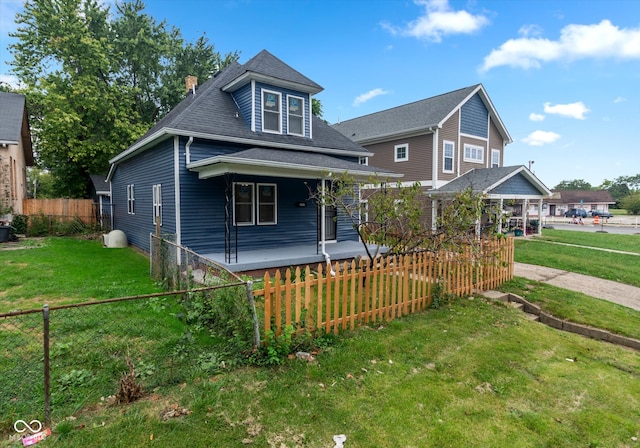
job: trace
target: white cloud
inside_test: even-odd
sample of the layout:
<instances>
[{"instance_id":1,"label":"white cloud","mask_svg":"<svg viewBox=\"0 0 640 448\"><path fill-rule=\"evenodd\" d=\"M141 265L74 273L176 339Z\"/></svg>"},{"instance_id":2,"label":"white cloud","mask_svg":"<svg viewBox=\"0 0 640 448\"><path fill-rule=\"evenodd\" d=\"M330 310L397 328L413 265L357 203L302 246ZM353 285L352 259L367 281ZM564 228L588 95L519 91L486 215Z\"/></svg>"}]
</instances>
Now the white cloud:
<instances>
[{"instance_id":1,"label":"white cloud","mask_svg":"<svg viewBox=\"0 0 640 448\"><path fill-rule=\"evenodd\" d=\"M420 16L416 19L408 23L406 27L399 27L391 25L387 23L382 23L382 26L393 35L398 35L414 37L434 42L441 42L443 36L457 34L470 34L477 31L489 23L489 21L484 15L475 15L463 10L454 11L449 5L447 0L413 0L416 5L424 6L425 10L424 14Z\"/></svg>"},{"instance_id":2,"label":"white cloud","mask_svg":"<svg viewBox=\"0 0 640 448\"><path fill-rule=\"evenodd\" d=\"M541 114L532 113L529 115L529 119L532 121L539 122L544 120L545 119L545 115Z\"/></svg>"},{"instance_id":3,"label":"white cloud","mask_svg":"<svg viewBox=\"0 0 640 448\"><path fill-rule=\"evenodd\" d=\"M524 37L537 36L541 35L542 33L542 28L537 25L524 25L519 29L518 34Z\"/></svg>"},{"instance_id":4,"label":"white cloud","mask_svg":"<svg viewBox=\"0 0 640 448\"><path fill-rule=\"evenodd\" d=\"M620 28L614 25L608 20L604 20L597 24L587 25L570 24L561 30L560 38L556 41L538 37L525 37L508 40L484 58L484 62L481 70L486 71L492 68L505 65L524 69L539 68L542 63L560 60L572 60L592 58L609 59L640 59L640 28Z\"/></svg>"},{"instance_id":5,"label":"white cloud","mask_svg":"<svg viewBox=\"0 0 640 448\"><path fill-rule=\"evenodd\" d=\"M386 91L380 88L377 88L362 94L355 98L355 99L352 105L356 107L378 96L383 95L390 93L390 91Z\"/></svg>"},{"instance_id":6,"label":"white cloud","mask_svg":"<svg viewBox=\"0 0 640 448\"><path fill-rule=\"evenodd\" d=\"M560 135L554 132L547 131L536 130L523 139L523 141L531 146L542 146L546 144L552 143L559 139Z\"/></svg>"},{"instance_id":7,"label":"white cloud","mask_svg":"<svg viewBox=\"0 0 640 448\"><path fill-rule=\"evenodd\" d=\"M621 103L626 101L626 98L619 96L615 98L613 102L617 104L617 103Z\"/></svg>"},{"instance_id":8,"label":"white cloud","mask_svg":"<svg viewBox=\"0 0 640 448\"><path fill-rule=\"evenodd\" d=\"M584 120L585 118L584 114L590 111L582 102L578 102L567 104L562 104L552 105L548 102L544 104L544 112L548 114L553 114Z\"/></svg>"},{"instance_id":9,"label":"white cloud","mask_svg":"<svg viewBox=\"0 0 640 448\"><path fill-rule=\"evenodd\" d=\"M25 87L18 79L16 76L12 75L4 74L0 74L0 84L6 84L13 88L21 88Z\"/></svg>"}]
</instances>

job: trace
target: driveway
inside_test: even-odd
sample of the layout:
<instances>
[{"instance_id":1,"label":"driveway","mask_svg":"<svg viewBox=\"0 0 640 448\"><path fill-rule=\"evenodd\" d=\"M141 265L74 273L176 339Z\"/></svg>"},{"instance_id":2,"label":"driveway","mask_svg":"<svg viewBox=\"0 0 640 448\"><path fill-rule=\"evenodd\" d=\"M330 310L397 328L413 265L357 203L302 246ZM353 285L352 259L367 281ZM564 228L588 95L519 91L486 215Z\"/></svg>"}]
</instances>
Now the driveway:
<instances>
[{"instance_id":1,"label":"driveway","mask_svg":"<svg viewBox=\"0 0 640 448\"><path fill-rule=\"evenodd\" d=\"M545 283L558 287L583 293L590 296L615 303L640 311L640 288L612 281L569 272L557 269L515 262L514 271L515 276L523 277L528 279Z\"/></svg>"}]
</instances>

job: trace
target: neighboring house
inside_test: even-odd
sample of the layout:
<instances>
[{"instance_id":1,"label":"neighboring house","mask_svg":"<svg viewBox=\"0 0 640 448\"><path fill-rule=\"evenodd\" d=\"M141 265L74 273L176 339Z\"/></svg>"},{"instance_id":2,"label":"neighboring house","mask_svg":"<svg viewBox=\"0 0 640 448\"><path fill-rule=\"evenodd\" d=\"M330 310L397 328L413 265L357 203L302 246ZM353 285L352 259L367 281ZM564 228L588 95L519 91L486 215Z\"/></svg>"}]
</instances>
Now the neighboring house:
<instances>
[{"instance_id":1,"label":"neighboring house","mask_svg":"<svg viewBox=\"0 0 640 448\"><path fill-rule=\"evenodd\" d=\"M333 258L349 258L361 253L362 246L350 222L330 207L320 207L309 199L311 190L330 188L332 176L345 172L359 179L367 179L374 174L399 177L389 170L362 165L359 160L372 154L311 114L312 96L322 90L320 86L266 51L262 51L244 64L234 62L198 87L192 77L187 78L188 97L128 149L112 159L109 175L113 212L113 228L125 231L130 243L146 251L150 248L150 234L160 227L162 233L174 235L178 243L238 271L320 262L332 254Z\"/></svg>"},{"instance_id":2,"label":"neighboring house","mask_svg":"<svg viewBox=\"0 0 640 448\"><path fill-rule=\"evenodd\" d=\"M543 204L543 215L548 216L563 216L566 211L572 208L584 208L587 212L597 210L607 212L610 206L615 204L615 201L608 190L562 190L560 191L554 191L552 196Z\"/></svg>"},{"instance_id":3,"label":"neighboring house","mask_svg":"<svg viewBox=\"0 0 640 448\"><path fill-rule=\"evenodd\" d=\"M11 214L22 214L22 202L27 196L27 167L32 166L34 162L31 137L26 106L26 99L24 95L6 92L0 92L0 220L10 221Z\"/></svg>"},{"instance_id":4,"label":"neighboring house","mask_svg":"<svg viewBox=\"0 0 640 448\"><path fill-rule=\"evenodd\" d=\"M474 171L479 173L471 175L452 185L459 188L466 188L479 179L491 179L490 183L478 185L477 191L489 192L500 186L499 196L494 199L502 201L509 199L519 201L520 209L527 210L529 201L541 204L542 198L551 192L526 168L519 166L511 167L507 170L489 171L495 168L503 168L505 146L513 140L481 83L465 88L335 124L332 126L357 143L374 152L371 162L377 166L404 174L403 184L419 182L427 195L434 193L451 182ZM437 210L435 202L425 200L428 216L434 225ZM441 199L456 192L451 187L442 191ZM495 174L500 172L504 177L496 179Z\"/></svg>"},{"instance_id":5,"label":"neighboring house","mask_svg":"<svg viewBox=\"0 0 640 448\"><path fill-rule=\"evenodd\" d=\"M110 186L105 175L90 175L91 185L91 197L94 202L97 222L104 231L112 229L111 214L111 195Z\"/></svg>"}]
</instances>

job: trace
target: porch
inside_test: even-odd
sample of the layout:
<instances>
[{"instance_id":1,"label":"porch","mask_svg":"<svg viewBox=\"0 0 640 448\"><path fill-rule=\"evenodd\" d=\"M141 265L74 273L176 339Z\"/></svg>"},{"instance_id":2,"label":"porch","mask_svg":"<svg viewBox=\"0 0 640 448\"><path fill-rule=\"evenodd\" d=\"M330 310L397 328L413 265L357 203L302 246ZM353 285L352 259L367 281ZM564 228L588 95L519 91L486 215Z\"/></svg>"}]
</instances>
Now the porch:
<instances>
[{"instance_id":1,"label":"porch","mask_svg":"<svg viewBox=\"0 0 640 448\"><path fill-rule=\"evenodd\" d=\"M302 244L266 249L248 250L240 251L237 255L237 262L234 254L232 262L227 261L224 252L199 254L234 272L243 272L281 268L300 265L308 265L312 266L326 262L319 244ZM362 242L352 241L326 243L325 250L329 255L331 263L338 261L367 255ZM376 245L369 245L371 253L375 253ZM379 252L385 253L382 247Z\"/></svg>"}]
</instances>

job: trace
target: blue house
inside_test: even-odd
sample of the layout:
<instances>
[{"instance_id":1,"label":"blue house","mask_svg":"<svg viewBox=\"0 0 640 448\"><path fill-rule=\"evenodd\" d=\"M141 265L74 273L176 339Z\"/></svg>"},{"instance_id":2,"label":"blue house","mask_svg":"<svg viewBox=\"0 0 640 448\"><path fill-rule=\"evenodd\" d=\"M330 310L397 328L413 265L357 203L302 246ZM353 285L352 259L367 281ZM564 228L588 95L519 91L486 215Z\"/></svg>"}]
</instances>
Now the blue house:
<instances>
[{"instance_id":1,"label":"blue house","mask_svg":"<svg viewBox=\"0 0 640 448\"><path fill-rule=\"evenodd\" d=\"M149 252L151 235L159 225L162 233L174 236L177 243L218 262L237 272L347 258L361 254L363 248L350 222L335 209L320 206L309 199L310 191L330 188L332 177L344 173L364 181L374 176L386 178L401 177L388 170L368 166L365 159L372 154L312 114L312 97L323 88L268 52L264 50L244 64L233 62L199 87L194 77L187 77L188 96L129 148L112 159L108 180L111 186L113 228L124 231L130 244Z\"/></svg>"}]
</instances>

